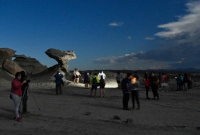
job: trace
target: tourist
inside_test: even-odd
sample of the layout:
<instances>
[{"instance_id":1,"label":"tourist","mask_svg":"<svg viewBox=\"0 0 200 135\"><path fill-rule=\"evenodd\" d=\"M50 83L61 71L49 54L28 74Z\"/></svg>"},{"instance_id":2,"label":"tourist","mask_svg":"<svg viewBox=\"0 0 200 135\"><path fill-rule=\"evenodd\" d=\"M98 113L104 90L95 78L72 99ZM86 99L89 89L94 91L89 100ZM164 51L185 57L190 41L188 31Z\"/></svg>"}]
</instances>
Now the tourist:
<instances>
[{"instance_id":1,"label":"tourist","mask_svg":"<svg viewBox=\"0 0 200 135\"><path fill-rule=\"evenodd\" d=\"M139 75L137 71L135 71L134 76L135 76L138 81L139 79Z\"/></svg>"},{"instance_id":2,"label":"tourist","mask_svg":"<svg viewBox=\"0 0 200 135\"><path fill-rule=\"evenodd\" d=\"M103 80L103 76L101 76L100 83L100 95L101 99L103 97L105 97L105 83L106 85L104 78Z\"/></svg>"},{"instance_id":3,"label":"tourist","mask_svg":"<svg viewBox=\"0 0 200 135\"><path fill-rule=\"evenodd\" d=\"M57 74L54 75L54 76L56 80L55 79L56 85L56 95L60 94L61 96L62 94L62 86L61 86L63 82L62 78L64 77L58 70Z\"/></svg>"},{"instance_id":4,"label":"tourist","mask_svg":"<svg viewBox=\"0 0 200 135\"><path fill-rule=\"evenodd\" d=\"M79 69L75 69L73 74L74 78L74 83L79 83L79 78L81 75L79 71L77 70Z\"/></svg>"},{"instance_id":5,"label":"tourist","mask_svg":"<svg viewBox=\"0 0 200 135\"><path fill-rule=\"evenodd\" d=\"M28 82L26 84L25 82L22 86L22 102L23 110L22 108L23 113L29 113L27 110L27 104L28 96L28 92L29 84L27 84L31 81L26 79L28 78L27 77L25 72L23 71L21 71L21 81L20 79L21 83L25 80Z\"/></svg>"},{"instance_id":6,"label":"tourist","mask_svg":"<svg viewBox=\"0 0 200 135\"><path fill-rule=\"evenodd\" d=\"M138 109L137 107L138 111L140 109L139 94L139 79L138 81L137 76L133 76L135 77L132 77L130 84L129 89L131 92L132 101L133 109L135 109L135 99L137 104Z\"/></svg>"},{"instance_id":7,"label":"tourist","mask_svg":"<svg viewBox=\"0 0 200 135\"><path fill-rule=\"evenodd\" d=\"M90 79L90 83L92 87L91 86L91 91L90 96L94 95L93 94L93 90L95 90L94 94L95 98L96 96L97 87L99 83L99 77L98 79L96 72Z\"/></svg>"},{"instance_id":8,"label":"tourist","mask_svg":"<svg viewBox=\"0 0 200 135\"><path fill-rule=\"evenodd\" d=\"M118 86L118 88L121 88L121 83L122 77L120 73L121 72L117 72L116 79Z\"/></svg>"},{"instance_id":9,"label":"tourist","mask_svg":"<svg viewBox=\"0 0 200 135\"><path fill-rule=\"evenodd\" d=\"M22 85L28 82L25 80L22 82L20 82L21 78L21 73L19 72L17 72L14 79L13 78L11 92L11 97L14 103L14 106L15 110L14 108L15 113L15 117L16 121L21 121L22 118L19 116L19 108L21 103L22 93Z\"/></svg>"},{"instance_id":10,"label":"tourist","mask_svg":"<svg viewBox=\"0 0 200 135\"><path fill-rule=\"evenodd\" d=\"M129 110L128 105L129 100L130 96L129 89L130 84L130 80L132 77L131 73L128 73L126 78L123 79L121 83L121 87L123 94L123 101L122 99L123 103L123 109L125 110Z\"/></svg>"},{"instance_id":11,"label":"tourist","mask_svg":"<svg viewBox=\"0 0 200 135\"><path fill-rule=\"evenodd\" d=\"M180 73L176 79L177 83L177 90L182 90L183 78L183 77Z\"/></svg>"},{"instance_id":12,"label":"tourist","mask_svg":"<svg viewBox=\"0 0 200 135\"><path fill-rule=\"evenodd\" d=\"M104 80L106 79L106 76L104 72L103 71L99 73L98 76L100 80L101 78L102 75Z\"/></svg>"},{"instance_id":13,"label":"tourist","mask_svg":"<svg viewBox=\"0 0 200 135\"><path fill-rule=\"evenodd\" d=\"M187 91L188 89L188 83L189 81L187 73L184 73L183 81L184 91Z\"/></svg>"},{"instance_id":14,"label":"tourist","mask_svg":"<svg viewBox=\"0 0 200 135\"><path fill-rule=\"evenodd\" d=\"M167 92L168 86L168 77L164 72L162 75L161 84L162 89L163 87L163 92Z\"/></svg>"},{"instance_id":15,"label":"tourist","mask_svg":"<svg viewBox=\"0 0 200 135\"><path fill-rule=\"evenodd\" d=\"M146 71L144 78L145 77L144 79L146 91L146 99L150 99L148 95L150 87L150 80L149 75Z\"/></svg>"},{"instance_id":16,"label":"tourist","mask_svg":"<svg viewBox=\"0 0 200 135\"><path fill-rule=\"evenodd\" d=\"M191 74L189 74L188 77L188 89L192 89L192 81Z\"/></svg>"},{"instance_id":17,"label":"tourist","mask_svg":"<svg viewBox=\"0 0 200 135\"><path fill-rule=\"evenodd\" d=\"M159 80L155 75L153 72L151 75L152 76L150 80L152 90L154 98L153 96L153 100L157 100L155 99L159 100L158 88L159 86Z\"/></svg>"},{"instance_id":18,"label":"tourist","mask_svg":"<svg viewBox=\"0 0 200 135\"><path fill-rule=\"evenodd\" d=\"M85 72L84 79L85 88L89 88L89 81L90 83L89 73Z\"/></svg>"}]
</instances>

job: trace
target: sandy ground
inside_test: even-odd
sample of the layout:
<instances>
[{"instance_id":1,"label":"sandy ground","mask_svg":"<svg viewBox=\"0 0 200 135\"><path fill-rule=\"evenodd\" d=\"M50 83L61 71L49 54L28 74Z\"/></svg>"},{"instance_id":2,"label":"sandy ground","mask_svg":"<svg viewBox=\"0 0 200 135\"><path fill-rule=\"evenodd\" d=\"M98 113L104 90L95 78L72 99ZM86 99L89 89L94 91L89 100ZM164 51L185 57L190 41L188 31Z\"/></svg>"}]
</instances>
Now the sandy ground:
<instances>
[{"instance_id":1,"label":"sandy ground","mask_svg":"<svg viewBox=\"0 0 200 135\"><path fill-rule=\"evenodd\" d=\"M160 101L148 100L145 99L145 92L144 88L140 88L140 95L141 109L128 111L122 110L122 93L120 89L112 88L106 88L106 98L93 97L89 97L90 90L79 87L73 87L65 86L63 89L63 95L59 96L55 95L54 85L40 83L36 85L35 83L30 84L28 105L28 109L32 113L23 115L22 122L17 122L12 118L14 117L13 102L9 99L10 87L10 82L0 79L0 135L9 135L11 134L20 135L24 134L29 135L41 135L54 134L59 135L63 134L78 135L109 135L113 134L118 135L127 135L131 134L140 135L154 135L158 134L167 135L196 135L200 134L200 91L198 86L187 92L178 91L173 91L173 87L169 92L163 92L159 89L160 97ZM30 92L31 90L41 110L38 109ZM121 118L118 120L113 117L117 115ZM129 101L129 107L133 106L132 105L131 101ZM150 90L150 97L152 97L152 93ZM99 89L98 94L99 96Z\"/></svg>"}]
</instances>

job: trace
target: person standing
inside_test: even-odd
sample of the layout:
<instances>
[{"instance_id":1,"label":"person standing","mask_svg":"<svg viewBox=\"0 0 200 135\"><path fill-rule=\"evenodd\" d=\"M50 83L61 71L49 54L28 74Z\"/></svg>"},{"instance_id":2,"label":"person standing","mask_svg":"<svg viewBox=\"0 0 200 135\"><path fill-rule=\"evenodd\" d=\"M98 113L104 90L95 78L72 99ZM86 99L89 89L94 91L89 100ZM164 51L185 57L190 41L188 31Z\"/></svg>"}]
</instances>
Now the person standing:
<instances>
[{"instance_id":1,"label":"person standing","mask_svg":"<svg viewBox=\"0 0 200 135\"><path fill-rule=\"evenodd\" d=\"M21 81L20 79L21 83L25 80L28 82L26 84L25 82L22 86L22 104L23 108L22 109L23 113L29 113L27 110L27 106L28 96L28 92L29 84L28 84L30 81L31 80L27 81L27 77L25 72L23 71L21 71Z\"/></svg>"},{"instance_id":2,"label":"person standing","mask_svg":"<svg viewBox=\"0 0 200 135\"><path fill-rule=\"evenodd\" d=\"M103 76L101 76L100 83L100 95L101 99L103 97L105 97L105 83L106 85L104 78L103 80Z\"/></svg>"},{"instance_id":3,"label":"person standing","mask_svg":"<svg viewBox=\"0 0 200 135\"><path fill-rule=\"evenodd\" d=\"M159 80L155 75L153 72L152 74L151 77L152 75L150 82L151 80L151 86L154 98L153 99L153 100L157 100L155 99L159 100L158 88L159 86Z\"/></svg>"},{"instance_id":4,"label":"person standing","mask_svg":"<svg viewBox=\"0 0 200 135\"><path fill-rule=\"evenodd\" d=\"M180 73L176 79L177 83L177 90L182 90L183 78L183 77Z\"/></svg>"},{"instance_id":5,"label":"person standing","mask_svg":"<svg viewBox=\"0 0 200 135\"><path fill-rule=\"evenodd\" d=\"M123 101L122 99L123 105L123 109L125 110L129 110L128 105L129 100L130 96L129 89L130 84L130 80L132 77L131 73L128 73L126 78L123 79L121 83L121 87L123 94Z\"/></svg>"},{"instance_id":6,"label":"person standing","mask_svg":"<svg viewBox=\"0 0 200 135\"><path fill-rule=\"evenodd\" d=\"M121 72L117 72L116 79L118 86L119 90L121 87L121 83L122 77L120 73Z\"/></svg>"},{"instance_id":7,"label":"person standing","mask_svg":"<svg viewBox=\"0 0 200 135\"><path fill-rule=\"evenodd\" d=\"M187 73L184 73L183 81L184 91L187 91L188 89L188 85L189 81Z\"/></svg>"},{"instance_id":8,"label":"person standing","mask_svg":"<svg viewBox=\"0 0 200 135\"><path fill-rule=\"evenodd\" d=\"M98 79L96 72L90 79L90 84L92 85L91 90L90 96L94 95L93 94L93 90L95 90L94 96L96 97L97 85L98 87L99 81L99 77Z\"/></svg>"},{"instance_id":9,"label":"person standing","mask_svg":"<svg viewBox=\"0 0 200 135\"><path fill-rule=\"evenodd\" d=\"M19 116L19 108L21 103L22 93L22 85L28 82L25 80L23 82L19 82L21 81L21 73L19 72L18 71L15 75L15 77L12 82L11 87L12 85L11 92L11 97L14 103L14 107L15 117L16 121L21 121L22 118Z\"/></svg>"},{"instance_id":10,"label":"person standing","mask_svg":"<svg viewBox=\"0 0 200 135\"><path fill-rule=\"evenodd\" d=\"M161 82L162 80L161 85L163 89L163 92L168 92L168 77L164 72L162 75L162 78Z\"/></svg>"},{"instance_id":11,"label":"person standing","mask_svg":"<svg viewBox=\"0 0 200 135\"><path fill-rule=\"evenodd\" d=\"M85 72L84 79L85 89L89 88L89 84L90 78L89 77L89 73Z\"/></svg>"},{"instance_id":12,"label":"person standing","mask_svg":"<svg viewBox=\"0 0 200 135\"><path fill-rule=\"evenodd\" d=\"M62 94L62 85L63 81L62 78L64 77L58 70L57 73L53 76L55 77L56 89L56 95L60 94L61 96Z\"/></svg>"},{"instance_id":13,"label":"person standing","mask_svg":"<svg viewBox=\"0 0 200 135\"><path fill-rule=\"evenodd\" d=\"M145 84L146 92L146 99L150 99L148 95L149 95L148 92L149 94L150 84L150 80L148 72L147 74L146 72L144 80Z\"/></svg>"},{"instance_id":14,"label":"person standing","mask_svg":"<svg viewBox=\"0 0 200 135\"><path fill-rule=\"evenodd\" d=\"M136 99L137 107L138 107L137 110L141 109L140 108L139 95L139 80L137 80L137 76L134 76L131 80L130 86L129 89L131 92L132 101L133 109L135 109L135 101Z\"/></svg>"},{"instance_id":15,"label":"person standing","mask_svg":"<svg viewBox=\"0 0 200 135\"><path fill-rule=\"evenodd\" d=\"M73 74L74 78L74 83L79 83L79 78L81 75L79 71L77 70L79 69L75 69Z\"/></svg>"}]
</instances>

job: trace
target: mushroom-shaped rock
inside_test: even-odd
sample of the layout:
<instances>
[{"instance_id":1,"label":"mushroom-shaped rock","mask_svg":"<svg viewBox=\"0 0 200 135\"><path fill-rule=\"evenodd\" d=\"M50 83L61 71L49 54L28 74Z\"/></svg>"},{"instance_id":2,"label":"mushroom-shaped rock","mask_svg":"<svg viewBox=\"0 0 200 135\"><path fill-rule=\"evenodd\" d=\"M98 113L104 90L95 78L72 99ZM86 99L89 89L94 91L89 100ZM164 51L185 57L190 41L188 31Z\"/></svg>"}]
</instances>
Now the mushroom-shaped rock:
<instances>
[{"instance_id":1,"label":"mushroom-shaped rock","mask_svg":"<svg viewBox=\"0 0 200 135\"><path fill-rule=\"evenodd\" d=\"M2 67L3 62L7 59L11 60L13 56L14 57L15 56L15 52L17 51L7 48L0 48L0 67Z\"/></svg>"},{"instance_id":2,"label":"mushroom-shaped rock","mask_svg":"<svg viewBox=\"0 0 200 135\"><path fill-rule=\"evenodd\" d=\"M27 57L24 55L17 55L15 56L16 58L14 61L28 73L36 74L41 72L47 69L47 66L41 64L37 59L29 57Z\"/></svg>"},{"instance_id":3,"label":"mushroom-shaped rock","mask_svg":"<svg viewBox=\"0 0 200 135\"><path fill-rule=\"evenodd\" d=\"M21 68L18 64L11 60L6 59L3 64L3 69L4 69L10 73L14 75L18 72L25 71L25 70Z\"/></svg>"},{"instance_id":4,"label":"mushroom-shaped rock","mask_svg":"<svg viewBox=\"0 0 200 135\"><path fill-rule=\"evenodd\" d=\"M49 57L55 59L58 63L60 69L61 67L62 71L64 69L67 73L68 71L68 62L73 59L76 59L76 55L74 51L63 51L51 48L52 49L49 49L45 52Z\"/></svg>"}]
</instances>

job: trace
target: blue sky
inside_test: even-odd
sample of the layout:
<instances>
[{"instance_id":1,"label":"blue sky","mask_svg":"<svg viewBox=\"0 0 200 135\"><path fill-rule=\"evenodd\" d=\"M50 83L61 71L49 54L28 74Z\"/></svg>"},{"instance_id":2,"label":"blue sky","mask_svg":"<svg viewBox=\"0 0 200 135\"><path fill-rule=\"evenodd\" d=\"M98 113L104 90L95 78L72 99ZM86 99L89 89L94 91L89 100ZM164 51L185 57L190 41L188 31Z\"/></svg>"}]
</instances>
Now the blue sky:
<instances>
[{"instance_id":1,"label":"blue sky","mask_svg":"<svg viewBox=\"0 0 200 135\"><path fill-rule=\"evenodd\" d=\"M0 47L6 47L16 50L18 54L24 54L37 59L43 64L49 66L56 64L56 61L50 58L44 53L47 49L52 48L63 50L74 50L78 58L69 62L69 69L77 68L82 70L91 69L139 69L178 68L190 68L188 67L200 68L199 52L200 50L200 0L0 0Z\"/></svg>"}]
</instances>

